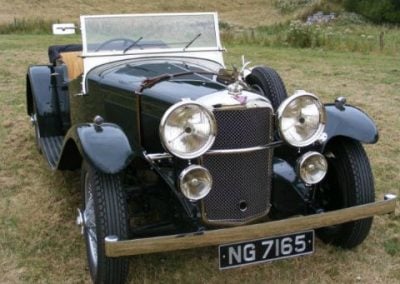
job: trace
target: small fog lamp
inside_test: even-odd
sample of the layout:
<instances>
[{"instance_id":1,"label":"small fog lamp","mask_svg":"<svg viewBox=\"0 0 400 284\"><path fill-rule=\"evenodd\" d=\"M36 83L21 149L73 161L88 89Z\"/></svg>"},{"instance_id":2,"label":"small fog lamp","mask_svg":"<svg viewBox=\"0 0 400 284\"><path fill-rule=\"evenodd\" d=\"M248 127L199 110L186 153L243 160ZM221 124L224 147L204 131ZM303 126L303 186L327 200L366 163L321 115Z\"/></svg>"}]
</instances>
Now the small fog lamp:
<instances>
[{"instance_id":1,"label":"small fog lamp","mask_svg":"<svg viewBox=\"0 0 400 284\"><path fill-rule=\"evenodd\" d=\"M315 184L321 181L325 176L327 172L328 166L327 161L323 155L315 151L311 151L306 153L298 159L297 168L298 174L301 178L306 184Z\"/></svg>"},{"instance_id":2,"label":"small fog lamp","mask_svg":"<svg viewBox=\"0 0 400 284\"><path fill-rule=\"evenodd\" d=\"M196 201L201 199L205 197L210 192L212 185L212 178L208 170L203 167L196 165L191 165L182 171L179 177L179 185L180 189L185 196L187 198L192 201Z\"/></svg>"}]
</instances>

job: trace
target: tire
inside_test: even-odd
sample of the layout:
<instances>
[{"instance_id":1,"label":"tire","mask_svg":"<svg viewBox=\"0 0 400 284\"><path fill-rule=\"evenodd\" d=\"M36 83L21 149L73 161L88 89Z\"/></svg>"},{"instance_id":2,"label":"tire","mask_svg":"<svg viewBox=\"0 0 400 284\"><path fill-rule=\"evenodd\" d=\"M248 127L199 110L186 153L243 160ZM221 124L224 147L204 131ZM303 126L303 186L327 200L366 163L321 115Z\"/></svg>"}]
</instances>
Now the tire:
<instances>
[{"instance_id":1,"label":"tire","mask_svg":"<svg viewBox=\"0 0 400 284\"><path fill-rule=\"evenodd\" d=\"M119 176L100 173L84 162L82 168L81 183L83 194L83 208L82 208L84 224L84 233L86 245L88 263L91 276L94 283L124 283L127 277L129 266L128 258L113 258L105 256L105 237L111 235L117 235L120 241L128 238L128 219L126 198L121 183Z\"/></svg>"},{"instance_id":2,"label":"tire","mask_svg":"<svg viewBox=\"0 0 400 284\"><path fill-rule=\"evenodd\" d=\"M365 151L360 142L344 138L334 140L327 145L326 154L328 161L328 172L327 176L321 185L320 190L317 194L324 210L329 211L374 202L375 198L373 177L369 161ZM362 243L369 233L373 219L373 217L368 218L323 228L316 230L316 234L323 242L328 243L344 248L350 249L355 247Z\"/></svg>"},{"instance_id":3,"label":"tire","mask_svg":"<svg viewBox=\"0 0 400 284\"><path fill-rule=\"evenodd\" d=\"M31 118L32 123L34 127L35 135L35 141L36 147L39 153L42 154L42 149L40 141L41 136L40 135L40 130L38 121L37 116L37 108L35 103L33 103L33 112Z\"/></svg>"},{"instance_id":4,"label":"tire","mask_svg":"<svg viewBox=\"0 0 400 284\"><path fill-rule=\"evenodd\" d=\"M246 78L246 82L254 89L260 92L264 96L270 100L275 111L281 104L287 97L286 89L282 80L278 73L275 70L268 67L261 66L253 68L251 73Z\"/></svg>"}]
</instances>

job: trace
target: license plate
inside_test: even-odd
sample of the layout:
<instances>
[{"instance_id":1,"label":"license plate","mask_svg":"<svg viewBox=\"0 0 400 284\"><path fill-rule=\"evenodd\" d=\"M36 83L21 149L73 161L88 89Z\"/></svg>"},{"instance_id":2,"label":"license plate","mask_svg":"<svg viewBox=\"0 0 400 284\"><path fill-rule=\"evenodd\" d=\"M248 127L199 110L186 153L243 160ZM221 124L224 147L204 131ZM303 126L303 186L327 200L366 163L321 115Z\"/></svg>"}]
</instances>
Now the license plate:
<instances>
[{"instance_id":1,"label":"license plate","mask_svg":"<svg viewBox=\"0 0 400 284\"><path fill-rule=\"evenodd\" d=\"M225 269L258 263L267 262L275 260L314 253L314 231L307 231L293 234L278 236L270 238L248 241L237 243L222 245L219 246L219 259L220 269Z\"/></svg>"}]
</instances>

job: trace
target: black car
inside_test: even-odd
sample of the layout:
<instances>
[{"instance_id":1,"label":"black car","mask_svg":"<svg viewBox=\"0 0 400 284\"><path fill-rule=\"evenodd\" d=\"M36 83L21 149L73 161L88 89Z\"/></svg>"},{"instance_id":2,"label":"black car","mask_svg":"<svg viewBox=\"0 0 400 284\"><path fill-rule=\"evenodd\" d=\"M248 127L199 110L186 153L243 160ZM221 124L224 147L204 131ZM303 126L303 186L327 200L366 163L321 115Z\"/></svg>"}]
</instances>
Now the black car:
<instances>
[{"instance_id":1,"label":"black car","mask_svg":"<svg viewBox=\"0 0 400 284\"><path fill-rule=\"evenodd\" d=\"M322 104L316 95L300 90L288 97L283 82L275 70L264 66L249 67L243 58L243 68L231 70L225 68L219 36L217 15L213 13L188 13L184 14L166 14L81 16L82 44L49 46L50 64L30 66L27 73L27 110L35 129L36 145L53 170L81 170L82 207L78 209L77 222L85 238L90 272L94 283L117 283L125 281L129 269L126 256L214 245L219 245L220 269L313 253L314 247L314 234L325 242L351 249L364 241L370 231L373 215L394 212L396 197L388 194L385 201L375 202L373 177L368 159L361 143L376 143L378 139L377 127L371 118L357 107L347 105L343 96L328 104ZM53 27L55 34L73 33L74 25L58 24Z\"/></svg>"}]
</instances>

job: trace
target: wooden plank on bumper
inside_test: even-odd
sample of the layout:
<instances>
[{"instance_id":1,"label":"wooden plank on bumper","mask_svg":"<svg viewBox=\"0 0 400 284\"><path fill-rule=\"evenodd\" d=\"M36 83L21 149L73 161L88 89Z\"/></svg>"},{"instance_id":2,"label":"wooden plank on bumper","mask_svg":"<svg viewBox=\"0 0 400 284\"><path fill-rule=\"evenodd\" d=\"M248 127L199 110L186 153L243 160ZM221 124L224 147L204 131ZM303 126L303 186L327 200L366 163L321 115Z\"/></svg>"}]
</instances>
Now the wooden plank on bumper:
<instances>
[{"instance_id":1,"label":"wooden plank on bumper","mask_svg":"<svg viewBox=\"0 0 400 284\"><path fill-rule=\"evenodd\" d=\"M178 250L209 246L242 241L298 232L329 226L373 216L383 214L394 212L396 205L396 198L386 200L367 204L323 213L280 220L250 225L192 233L129 240L115 241L111 241L106 238L105 247L107 256L112 257L135 255Z\"/></svg>"}]
</instances>

